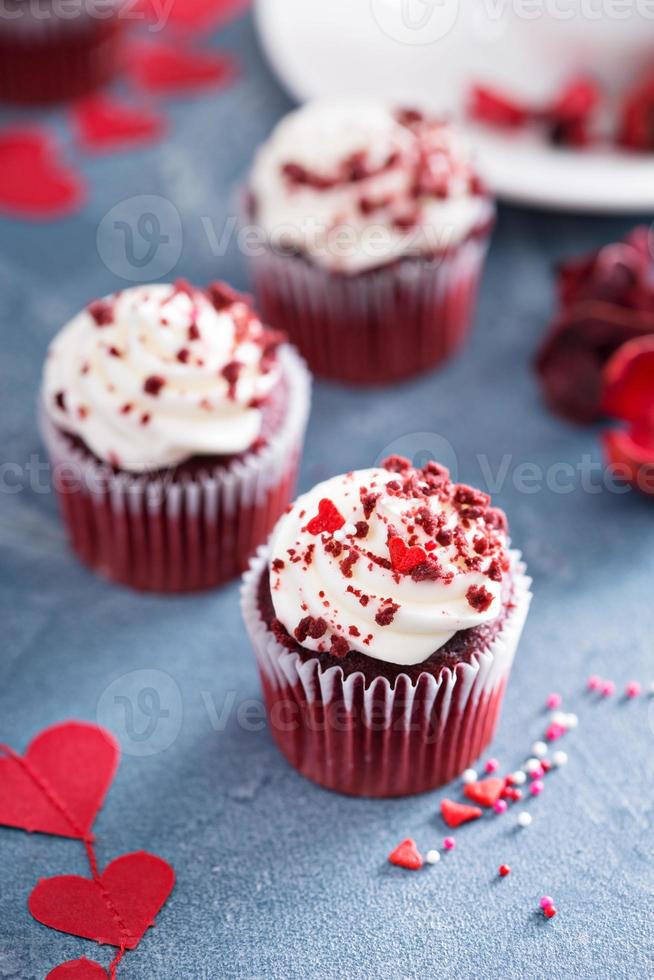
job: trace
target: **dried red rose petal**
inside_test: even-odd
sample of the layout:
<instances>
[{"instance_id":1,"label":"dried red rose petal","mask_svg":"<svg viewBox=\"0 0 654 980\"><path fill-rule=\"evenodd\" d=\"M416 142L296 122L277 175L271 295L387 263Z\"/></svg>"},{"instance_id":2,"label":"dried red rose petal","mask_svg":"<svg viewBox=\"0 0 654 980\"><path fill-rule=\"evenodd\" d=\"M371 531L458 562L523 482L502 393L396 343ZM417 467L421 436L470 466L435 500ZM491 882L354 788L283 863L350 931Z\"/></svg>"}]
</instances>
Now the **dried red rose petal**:
<instances>
[{"instance_id":1,"label":"dried red rose petal","mask_svg":"<svg viewBox=\"0 0 654 980\"><path fill-rule=\"evenodd\" d=\"M625 148L637 151L650 152L654 150L654 72L645 78L640 80L635 87L628 92L623 104L617 138L617 143Z\"/></svg>"},{"instance_id":2,"label":"dried red rose petal","mask_svg":"<svg viewBox=\"0 0 654 980\"><path fill-rule=\"evenodd\" d=\"M624 430L615 429L605 432L602 437L602 442L606 461L613 471L614 475L623 479L641 491L654 496L654 427L641 423Z\"/></svg>"},{"instance_id":3,"label":"dried red rose petal","mask_svg":"<svg viewBox=\"0 0 654 980\"><path fill-rule=\"evenodd\" d=\"M614 303L633 309L654 312L654 256L651 245L650 230L647 226L638 226L621 241L607 245L589 254L561 263L558 269L558 296L564 307L583 300L600 300Z\"/></svg>"},{"instance_id":4,"label":"dried red rose petal","mask_svg":"<svg viewBox=\"0 0 654 980\"><path fill-rule=\"evenodd\" d=\"M604 386L602 397L602 408L605 414L634 423L650 423L654 421L654 335L633 340L621 346L608 362L603 373Z\"/></svg>"},{"instance_id":5,"label":"dried red rose petal","mask_svg":"<svg viewBox=\"0 0 654 980\"><path fill-rule=\"evenodd\" d=\"M477 84L473 86L469 94L468 107L468 114L477 121L500 127L513 129L523 127L529 120L531 111L524 105L510 97L486 85Z\"/></svg>"}]
</instances>

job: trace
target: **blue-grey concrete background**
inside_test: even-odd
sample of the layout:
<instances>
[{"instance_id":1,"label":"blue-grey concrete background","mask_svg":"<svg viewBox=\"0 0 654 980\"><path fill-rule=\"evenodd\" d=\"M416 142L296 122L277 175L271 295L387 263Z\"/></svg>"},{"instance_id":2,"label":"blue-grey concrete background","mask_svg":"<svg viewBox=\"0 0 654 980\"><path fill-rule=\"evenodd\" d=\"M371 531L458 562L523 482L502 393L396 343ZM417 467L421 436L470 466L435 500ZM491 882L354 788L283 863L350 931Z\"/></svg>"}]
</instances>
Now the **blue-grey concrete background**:
<instances>
[{"instance_id":1,"label":"blue-grey concrete background","mask_svg":"<svg viewBox=\"0 0 654 980\"><path fill-rule=\"evenodd\" d=\"M235 241L218 257L211 236L233 211L250 153L290 104L262 63L249 18L232 25L211 43L236 50L243 63L243 77L232 90L173 104L173 136L158 148L80 161L92 187L89 203L79 216L47 225L3 220L0 236L1 432L4 462L4 491L0 496L0 738L21 750L40 728L70 717L102 720L123 741L123 762L96 825L100 861L144 847L174 863L178 880L174 894L138 950L128 955L118 974L134 980L413 978L432 977L638 978L652 976L654 709L651 700L596 702L583 691L588 674L596 671L623 686L629 678L654 681L653 633L654 503L633 493L619 495L601 488L597 431L572 429L545 411L529 364L552 308L552 261L622 235L634 220L549 215L503 207L487 268L474 338L466 352L444 370L398 388L354 391L317 383L301 479L303 489L329 474L371 464L389 447L411 454L434 450L457 462L459 478L491 488L501 466L497 502L506 508L534 578L535 600L514 671L493 751L507 768L517 766L545 727L544 698L556 688L581 721L566 741L570 764L548 778L545 793L529 807L535 817L528 831L515 830L515 811L459 830L457 850L417 875L387 866L385 856L402 837L414 835L421 847L438 846L445 832L436 811L444 792L394 802L354 800L330 794L304 781L280 758L258 714L259 682L238 609L238 585L194 598L143 597L105 583L81 568L68 552L52 495L36 464L43 456L35 423L35 401L45 346L63 322L89 299L126 284L125 243L102 229L101 218L127 197L155 194L175 205L157 204L164 234L181 215L180 255L161 249L149 273L204 282L218 275L247 286L246 266ZM55 964L84 954L107 965L111 951L43 928L29 917L25 902L39 876L87 872L83 848L72 842L0 829L0 979L41 979ZM589 479L578 475L569 494L552 490L553 464L580 466L585 455L595 468ZM542 893L553 895L561 912L548 924L536 910ZM66 144L72 140L60 113L48 116ZM132 200L120 213L133 221L147 208ZM495 868L506 861L513 875L498 882Z\"/></svg>"}]
</instances>

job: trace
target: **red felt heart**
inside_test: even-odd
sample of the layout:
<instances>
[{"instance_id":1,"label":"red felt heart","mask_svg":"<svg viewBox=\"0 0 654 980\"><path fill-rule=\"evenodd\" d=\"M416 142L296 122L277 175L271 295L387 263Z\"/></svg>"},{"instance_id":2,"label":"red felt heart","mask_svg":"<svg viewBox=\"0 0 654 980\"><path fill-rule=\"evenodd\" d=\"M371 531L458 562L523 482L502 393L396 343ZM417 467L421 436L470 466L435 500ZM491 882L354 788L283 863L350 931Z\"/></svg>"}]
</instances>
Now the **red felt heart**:
<instances>
[{"instance_id":1,"label":"red felt heart","mask_svg":"<svg viewBox=\"0 0 654 980\"><path fill-rule=\"evenodd\" d=\"M67 722L44 730L31 743L24 757L14 754L11 750L0 749L0 824L26 830L82 839L88 834L116 771L120 753L118 744L109 732L97 726L79 722Z\"/></svg>"},{"instance_id":2,"label":"red felt heart","mask_svg":"<svg viewBox=\"0 0 654 980\"><path fill-rule=\"evenodd\" d=\"M389 540L388 545L393 570L403 574L408 574L418 565L426 560L427 554L423 548L416 546L408 547L401 537L394 537Z\"/></svg>"},{"instance_id":3,"label":"red felt heart","mask_svg":"<svg viewBox=\"0 0 654 980\"><path fill-rule=\"evenodd\" d=\"M423 859L414 840L409 838L401 842L388 856L388 861L392 864L411 870L417 870L423 867Z\"/></svg>"},{"instance_id":4,"label":"red felt heart","mask_svg":"<svg viewBox=\"0 0 654 980\"><path fill-rule=\"evenodd\" d=\"M88 151L102 151L119 149L125 146L152 142L162 137L165 129L165 121L162 116L152 113L143 107L134 107L126 105L105 95L98 94L81 100L74 108L74 119L80 143Z\"/></svg>"},{"instance_id":5,"label":"red felt heart","mask_svg":"<svg viewBox=\"0 0 654 980\"><path fill-rule=\"evenodd\" d=\"M48 132L35 128L12 128L0 133L0 210L18 217L36 219L55 219L71 213L81 206L86 196L86 189L82 176L60 158L58 147Z\"/></svg>"},{"instance_id":6,"label":"red felt heart","mask_svg":"<svg viewBox=\"0 0 654 980\"><path fill-rule=\"evenodd\" d=\"M492 777L484 780L468 784L464 788L464 795L474 802L485 807L491 807L501 796L505 786L505 780L498 777Z\"/></svg>"},{"instance_id":7,"label":"red felt heart","mask_svg":"<svg viewBox=\"0 0 654 980\"><path fill-rule=\"evenodd\" d=\"M241 15L249 8L251 0L172 0L172 4L166 11L166 26L172 26L186 31L203 32L210 30L214 30ZM161 21L162 5L151 0L144 0L138 5L148 20L157 23Z\"/></svg>"},{"instance_id":8,"label":"red felt heart","mask_svg":"<svg viewBox=\"0 0 654 980\"><path fill-rule=\"evenodd\" d=\"M482 816L482 811L480 808L455 802L445 798L441 803L441 813L446 824L450 827L457 827L464 823L477 819Z\"/></svg>"},{"instance_id":9,"label":"red felt heart","mask_svg":"<svg viewBox=\"0 0 654 980\"><path fill-rule=\"evenodd\" d=\"M105 969L97 963L90 961L85 958L76 960L68 961L57 966L47 975L46 980L108 980L108 975Z\"/></svg>"},{"instance_id":10,"label":"red felt heart","mask_svg":"<svg viewBox=\"0 0 654 980\"><path fill-rule=\"evenodd\" d=\"M163 44L147 44L135 42L130 46L130 69L135 82L147 91L177 94L219 84L228 84L235 75L234 61L226 55Z\"/></svg>"},{"instance_id":11,"label":"red felt heart","mask_svg":"<svg viewBox=\"0 0 654 980\"><path fill-rule=\"evenodd\" d=\"M135 949L174 887L175 877L172 867L160 858L145 852L138 852L119 857L108 866L97 881L77 876L61 876L41 880L29 897L29 911L39 922L53 929L121 948Z\"/></svg>"},{"instance_id":12,"label":"red felt heart","mask_svg":"<svg viewBox=\"0 0 654 980\"><path fill-rule=\"evenodd\" d=\"M319 501L318 515L312 518L306 526L309 533L313 535L317 535L324 532L332 533L345 525L345 520L331 500L327 498L324 498Z\"/></svg>"}]
</instances>

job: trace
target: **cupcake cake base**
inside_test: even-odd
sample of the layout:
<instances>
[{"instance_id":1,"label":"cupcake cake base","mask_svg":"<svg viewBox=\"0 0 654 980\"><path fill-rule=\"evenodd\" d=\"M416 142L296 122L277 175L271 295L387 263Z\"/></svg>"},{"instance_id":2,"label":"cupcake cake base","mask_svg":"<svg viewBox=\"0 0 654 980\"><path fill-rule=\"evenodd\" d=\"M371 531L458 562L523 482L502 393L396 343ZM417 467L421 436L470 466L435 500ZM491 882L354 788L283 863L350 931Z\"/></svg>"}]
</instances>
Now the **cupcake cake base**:
<instances>
[{"instance_id":1,"label":"cupcake cake base","mask_svg":"<svg viewBox=\"0 0 654 980\"><path fill-rule=\"evenodd\" d=\"M242 593L242 609L259 667L271 732L284 757L304 776L329 789L355 796L386 797L410 795L434 789L457 776L480 756L493 737L508 677L530 604L530 583L517 552L512 552L512 592L497 630L468 630L473 650L438 671L392 669L390 675L366 676L365 670L345 671L341 666L324 666L317 655L304 657L280 642L269 624L262 592L262 579L267 569L267 549L260 549L245 578Z\"/></svg>"}]
</instances>

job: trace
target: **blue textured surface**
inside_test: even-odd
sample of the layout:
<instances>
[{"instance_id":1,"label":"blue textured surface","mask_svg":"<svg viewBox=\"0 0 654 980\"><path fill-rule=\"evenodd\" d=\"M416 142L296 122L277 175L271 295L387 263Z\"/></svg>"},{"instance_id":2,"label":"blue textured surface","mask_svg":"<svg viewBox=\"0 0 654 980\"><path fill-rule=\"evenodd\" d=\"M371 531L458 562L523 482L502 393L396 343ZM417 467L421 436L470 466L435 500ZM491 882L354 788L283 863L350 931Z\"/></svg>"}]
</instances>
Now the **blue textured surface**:
<instances>
[{"instance_id":1,"label":"blue textured surface","mask_svg":"<svg viewBox=\"0 0 654 980\"><path fill-rule=\"evenodd\" d=\"M250 153L289 104L262 64L248 19L228 28L215 42L236 49L244 62L244 78L229 92L175 104L173 137L162 147L83 162L93 190L83 214L45 227L4 220L0 240L0 313L3 331L1 432L4 461L20 464L23 490L0 494L0 738L20 749L44 726L74 716L109 723L123 743L123 763L96 825L100 863L143 847L173 862L179 879L172 897L138 950L128 955L118 975L135 980L453 977L639 978L653 975L654 876L652 872L654 707L648 698L597 703L583 691L585 678L594 671L617 680L654 680L652 578L654 570L652 503L632 493L590 492L579 476L571 493L554 492L551 465L591 459L593 487L600 479L597 431L570 429L542 407L529 363L551 309L551 261L620 236L633 221L558 216L503 209L488 263L475 334L468 351L439 373L387 391L349 391L318 384L300 483L303 488L332 473L372 464L387 448L413 453L442 450L464 480L494 489L489 481L509 454L508 472L495 499L509 512L515 545L522 547L535 581L536 596L510 685L494 752L508 769L518 766L545 728L544 697L558 688L581 723L566 739L570 764L548 778L545 794L529 805L535 820L526 832L515 829L515 810L459 830L457 850L417 875L387 866L385 856L402 837L414 835L421 847L438 846L445 832L436 811L445 791L414 799L375 802L337 797L304 781L280 758L260 718L256 669L239 616L236 585L192 599L143 597L106 584L81 568L67 551L53 496L27 477L26 462L42 457L33 408L46 346L60 325L87 300L122 285L120 242L109 239L110 269L98 256L95 233L104 214L124 198L153 193L172 201L182 216L181 255L172 273L203 283L218 274L246 286L246 266L233 241L223 258L213 256L206 233L208 215L217 229L232 210ZM48 930L30 919L25 901L39 876L87 872L82 847L74 843L0 829L0 979L39 979L58 963L83 954L108 964L111 951ZM554 895L561 914L548 924L536 908L542 893ZM551 476L539 489L525 463ZM495 868L506 861L514 874L499 882ZM51 116L65 141L71 139L59 116Z\"/></svg>"}]
</instances>

